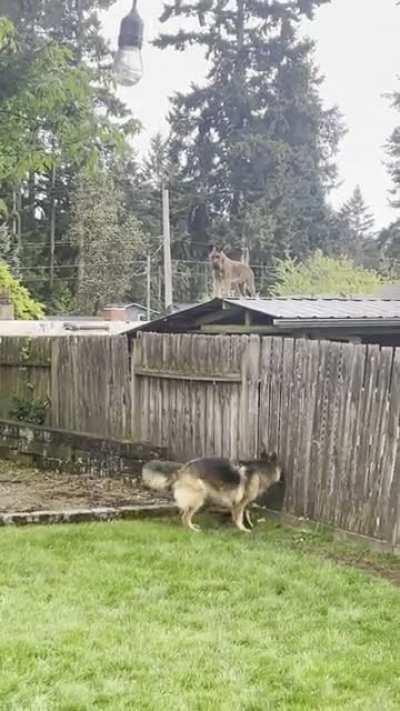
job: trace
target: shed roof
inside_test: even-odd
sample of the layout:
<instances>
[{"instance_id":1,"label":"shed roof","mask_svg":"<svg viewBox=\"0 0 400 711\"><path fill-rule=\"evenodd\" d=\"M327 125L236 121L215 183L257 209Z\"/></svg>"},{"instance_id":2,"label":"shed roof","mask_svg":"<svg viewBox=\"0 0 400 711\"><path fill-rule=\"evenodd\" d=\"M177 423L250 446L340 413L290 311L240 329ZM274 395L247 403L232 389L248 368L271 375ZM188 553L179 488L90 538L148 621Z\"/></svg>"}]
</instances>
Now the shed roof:
<instances>
[{"instance_id":1,"label":"shed roof","mask_svg":"<svg viewBox=\"0 0 400 711\"><path fill-rule=\"evenodd\" d=\"M278 319L342 319L347 318L351 319L370 318L400 318L400 299L354 299L290 298L274 298L270 299L242 299L238 300L226 299L225 302Z\"/></svg>"},{"instance_id":2,"label":"shed roof","mask_svg":"<svg viewBox=\"0 0 400 711\"><path fill-rule=\"evenodd\" d=\"M271 325L281 329L286 325L291 328L299 327L304 324L311 328L322 325L334 328L353 325L360 322L366 326L380 324L384 326L395 323L400 329L400 300L380 299L337 299L303 298L239 299L221 299L217 298L146 323L126 330L132 334L140 330L153 331L183 330L196 328L197 321L206 318L209 324L213 323L213 317L215 313L216 321L221 322L221 312L224 322L229 321L230 313L241 311L256 314L260 317L265 317ZM223 315L226 310L226 320Z\"/></svg>"}]
</instances>

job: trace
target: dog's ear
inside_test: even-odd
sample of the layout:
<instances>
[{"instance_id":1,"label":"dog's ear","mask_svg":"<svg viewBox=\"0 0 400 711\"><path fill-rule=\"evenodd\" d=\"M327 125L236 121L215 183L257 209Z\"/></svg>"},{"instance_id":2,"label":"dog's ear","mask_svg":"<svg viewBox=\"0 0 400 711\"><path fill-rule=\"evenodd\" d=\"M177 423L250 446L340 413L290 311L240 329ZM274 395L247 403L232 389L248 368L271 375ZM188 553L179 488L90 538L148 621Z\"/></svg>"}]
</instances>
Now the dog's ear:
<instances>
[{"instance_id":1,"label":"dog's ear","mask_svg":"<svg viewBox=\"0 0 400 711\"><path fill-rule=\"evenodd\" d=\"M276 452L273 452L273 453L269 455L269 462L274 465L276 465L278 462L278 456Z\"/></svg>"}]
</instances>

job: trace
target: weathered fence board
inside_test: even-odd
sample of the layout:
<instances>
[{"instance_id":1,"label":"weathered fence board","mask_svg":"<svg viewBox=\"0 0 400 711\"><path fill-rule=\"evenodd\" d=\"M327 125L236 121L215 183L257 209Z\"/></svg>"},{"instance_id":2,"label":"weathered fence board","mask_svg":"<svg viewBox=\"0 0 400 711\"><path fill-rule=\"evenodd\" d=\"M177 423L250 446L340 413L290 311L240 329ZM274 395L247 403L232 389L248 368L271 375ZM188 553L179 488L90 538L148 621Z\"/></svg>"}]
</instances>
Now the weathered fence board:
<instances>
[{"instance_id":1,"label":"weathered fence board","mask_svg":"<svg viewBox=\"0 0 400 711\"><path fill-rule=\"evenodd\" d=\"M52 340L51 388L51 425L67 430L90 433L122 439L130 438L132 433L131 413L132 407L132 397L128 343L125 339L102 337L91 338L72 337Z\"/></svg>"},{"instance_id":2,"label":"weathered fence board","mask_svg":"<svg viewBox=\"0 0 400 711\"><path fill-rule=\"evenodd\" d=\"M243 341L239 338L201 336L145 334L134 343L133 387L135 408L132 436L136 439L163 443L175 458L184 460L202 454L239 457L239 452L249 458L257 456L258 438L259 377L257 356L260 348L259 338L247 339L247 361L243 355ZM257 368L253 381L251 373L252 364L257 360ZM242 368L246 372L245 387L242 373ZM246 413L246 419L240 415L243 409Z\"/></svg>"},{"instance_id":3,"label":"weathered fence board","mask_svg":"<svg viewBox=\"0 0 400 711\"><path fill-rule=\"evenodd\" d=\"M319 343L284 338L278 346L275 338L263 343L261 347L259 445L278 450L286 475L285 510L292 515L310 518L399 546L400 542L400 353L392 349L323 342Z\"/></svg>"}]
</instances>

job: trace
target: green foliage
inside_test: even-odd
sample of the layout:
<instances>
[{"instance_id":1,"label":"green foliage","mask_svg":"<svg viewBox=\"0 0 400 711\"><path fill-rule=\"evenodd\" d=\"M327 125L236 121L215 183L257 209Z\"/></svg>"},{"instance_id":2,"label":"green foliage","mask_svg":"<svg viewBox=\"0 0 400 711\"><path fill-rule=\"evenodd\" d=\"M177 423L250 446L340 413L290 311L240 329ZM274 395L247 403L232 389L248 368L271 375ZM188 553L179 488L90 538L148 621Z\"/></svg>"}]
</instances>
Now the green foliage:
<instances>
[{"instance_id":1,"label":"green foliage","mask_svg":"<svg viewBox=\"0 0 400 711\"><path fill-rule=\"evenodd\" d=\"M335 258L324 256L319 250L304 261L300 263L290 257L279 261L276 267L277 281L272 291L276 296L339 297L352 297L374 295L382 283L381 277L374 271L355 266L352 261L345 257Z\"/></svg>"},{"instance_id":2,"label":"green foliage","mask_svg":"<svg viewBox=\"0 0 400 711\"><path fill-rule=\"evenodd\" d=\"M0 51L3 51L6 47L13 48L15 47L14 38L14 27L12 22L6 17L0 15Z\"/></svg>"},{"instance_id":3,"label":"green foliage","mask_svg":"<svg viewBox=\"0 0 400 711\"><path fill-rule=\"evenodd\" d=\"M13 401L13 406L9 413L11 418L19 421L39 425L43 425L46 421L47 413L50 403L48 400L43 401L38 399L22 399L14 396Z\"/></svg>"},{"instance_id":4,"label":"green foliage","mask_svg":"<svg viewBox=\"0 0 400 711\"><path fill-rule=\"evenodd\" d=\"M2 261L6 263L10 270L13 276L17 276L19 271L20 263L18 245L14 236L12 236L6 224L0 224L0 262Z\"/></svg>"},{"instance_id":5,"label":"green foliage","mask_svg":"<svg viewBox=\"0 0 400 711\"><path fill-rule=\"evenodd\" d=\"M3 290L9 294L14 307L15 317L19 319L24 319L29 320L42 318L44 314L43 306L32 298L28 290L16 279L12 275L8 267L5 263L0 261L0 290Z\"/></svg>"},{"instance_id":6,"label":"green foliage","mask_svg":"<svg viewBox=\"0 0 400 711\"><path fill-rule=\"evenodd\" d=\"M116 186L112 177L104 172L90 177L82 176L72 198L72 215L70 237L79 250L80 266L76 303L79 312L95 315L99 308L109 303L124 300L134 289L134 261L139 255L143 260L143 236L139 223L124 210L121 192Z\"/></svg>"},{"instance_id":7,"label":"green foliage","mask_svg":"<svg viewBox=\"0 0 400 711\"><path fill-rule=\"evenodd\" d=\"M329 216L325 198L336 177L334 157L342 130L337 110L325 110L319 96L320 79L312 63L313 43L300 38L297 27L304 16L310 17L322 2L318 0L262 3L252 0L240 0L236 3L198 0L194 2L164 3L163 22L180 22L174 34L162 34L155 44L162 48L173 47L179 51L189 51L193 44L205 49L209 64L208 79L202 86L193 84L188 92L174 96L171 115L171 156L174 164L180 166L179 181L186 193L189 229L193 245L215 240L216 236L231 248L249 248L254 262L271 263L289 251L292 256L301 257L317 247L322 247L329 237Z\"/></svg>"},{"instance_id":8,"label":"green foliage","mask_svg":"<svg viewBox=\"0 0 400 711\"><path fill-rule=\"evenodd\" d=\"M400 220L396 219L392 223L382 230L379 235L378 240L382 253L386 271L394 278L400 278ZM386 147L388 159L387 165L392 182L391 197L391 203L394 208L400 208L400 126L397 126L392 133ZM400 114L400 91L396 91L390 95L392 107Z\"/></svg>"},{"instance_id":9,"label":"green foliage","mask_svg":"<svg viewBox=\"0 0 400 711\"><path fill-rule=\"evenodd\" d=\"M73 65L70 50L51 42L31 52L18 44L15 48L9 45L0 52L0 98L1 102L0 123L0 180L11 180L16 183L24 179L27 173L46 171L56 162L68 160L93 169L100 155L99 146L106 144L120 145L120 135L94 113L95 99L91 84L91 74L85 67Z\"/></svg>"},{"instance_id":10,"label":"green foliage","mask_svg":"<svg viewBox=\"0 0 400 711\"><path fill-rule=\"evenodd\" d=\"M392 205L396 208L400 208L400 126L397 126L392 133L387 145L388 165L388 169L392 180L391 201ZM400 113L400 92L398 91L390 95L392 106L396 111Z\"/></svg>"},{"instance_id":11,"label":"green foliage","mask_svg":"<svg viewBox=\"0 0 400 711\"><path fill-rule=\"evenodd\" d=\"M79 174L92 175L114 162L120 161L131 150L126 138L137 133L138 125L117 97L111 69L111 53L101 34L101 26L98 12L111 6L111 0L31 0L27 3L2 0L0 12L8 16L0 18L0 161L1 218L18 221L17 239L20 264L23 268L24 281L38 299L45 301L52 311L66 300L58 295L74 291L77 253L67 240L71 217L70 194ZM2 249L1 255L15 272L15 266Z\"/></svg>"},{"instance_id":12,"label":"green foliage","mask_svg":"<svg viewBox=\"0 0 400 711\"><path fill-rule=\"evenodd\" d=\"M122 193L125 203L141 223L148 248L156 249L159 245L162 228L161 191L164 180L169 184L172 171L168 154L168 142L164 140L160 134L156 134L151 140L149 152L140 165L131 159L115 162L112 167L115 181Z\"/></svg>"}]
</instances>

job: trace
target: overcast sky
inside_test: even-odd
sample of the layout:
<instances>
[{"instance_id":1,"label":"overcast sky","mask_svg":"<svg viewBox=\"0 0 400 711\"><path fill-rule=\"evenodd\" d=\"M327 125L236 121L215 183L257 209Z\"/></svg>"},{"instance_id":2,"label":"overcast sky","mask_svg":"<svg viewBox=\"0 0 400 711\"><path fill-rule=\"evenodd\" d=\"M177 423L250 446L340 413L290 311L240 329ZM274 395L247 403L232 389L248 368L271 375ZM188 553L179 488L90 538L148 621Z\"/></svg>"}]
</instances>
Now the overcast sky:
<instances>
[{"instance_id":1,"label":"overcast sky","mask_svg":"<svg viewBox=\"0 0 400 711\"><path fill-rule=\"evenodd\" d=\"M316 42L316 61L325 79L321 92L327 105L338 104L349 130L342 143L338 162L342 184L332 197L334 204L339 204L350 196L355 186L359 184L376 217L377 227L385 226L397 215L388 205L388 191L390 184L384 164L384 144L400 118L392 109L384 94L400 87L400 40L400 9L395 0L332 0L331 4L321 7L313 23L305 23L305 30ZM165 119L168 109L168 98L175 90L185 90L193 80L200 81L205 74L205 64L201 52L193 48L181 53L156 50L148 42L159 33L160 25L158 21L163 5L162 0L139 0L139 10L145 22L145 45L143 51L145 74L141 83L132 89L121 89L121 96L144 125L144 130L137 142L138 150L146 151L151 134L166 128ZM116 47L120 20L131 8L133 0L117 0L114 6L104 17L104 32Z\"/></svg>"}]
</instances>

